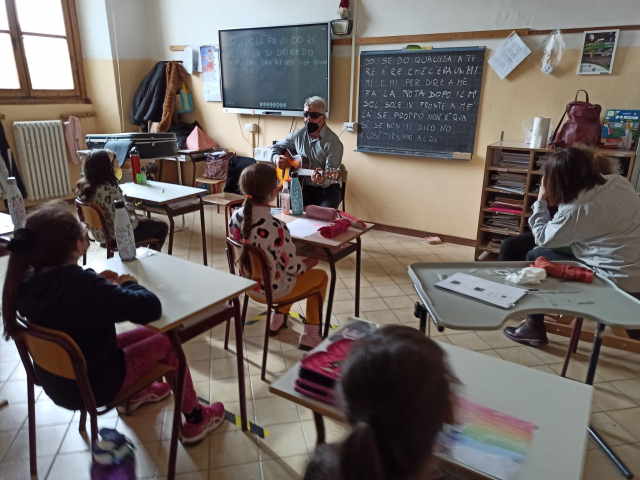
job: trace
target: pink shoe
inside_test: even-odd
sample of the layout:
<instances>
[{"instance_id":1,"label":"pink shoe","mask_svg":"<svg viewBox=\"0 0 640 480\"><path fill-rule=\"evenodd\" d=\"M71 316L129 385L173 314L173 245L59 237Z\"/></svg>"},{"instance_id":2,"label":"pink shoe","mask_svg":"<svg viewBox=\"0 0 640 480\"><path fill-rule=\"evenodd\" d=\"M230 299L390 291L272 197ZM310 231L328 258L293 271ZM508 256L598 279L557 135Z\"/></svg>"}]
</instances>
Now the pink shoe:
<instances>
[{"instance_id":1,"label":"pink shoe","mask_svg":"<svg viewBox=\"0 0 640 480\"><path fill-rule=\"evenodd\" d=\"M270 335L273 336L277 335L280 330L287 327L287 323L286 321L287 315L279 313L272 312L270 322Z\"/></svg>"},{"instance_id":2,"label":"pink shoe","mask_svg":"<svg viewBox=\"0 0 640 480\"><path fill-rule=\"evenodd\" d=\"M186 422L183 424L182 435L182 444L184 445L197 443L201 440L209 433L217 428L223 423L225 411L223 404L218 402L209 406L201 405L202 415L202 421L196 424Z\"/></svg>"},{"instance_id":3,"label":"pink shoe","mask_svg":"<svg viewBox=\"0 0 640 480\"><path fill-rule=\"evenodd\" d=\"M299 339L298 349L308 351L312 349L318 345L322 341L321 330L321 324L305 324L304 329Z\"/></svg>"},{"instance_id":4,"label":"pink shoe","mask_svg":"<svg viewBox=\"0 0 640 480\"><path fill-rule=\"evenodd\" d=\"M127 414L132 412L142 405L148 403L155 403L167 398L171 392L171 388L169 384L165 383L156 382L132 397L123 405L117 406L118 413Z\"/></svg>"}]
</instances>

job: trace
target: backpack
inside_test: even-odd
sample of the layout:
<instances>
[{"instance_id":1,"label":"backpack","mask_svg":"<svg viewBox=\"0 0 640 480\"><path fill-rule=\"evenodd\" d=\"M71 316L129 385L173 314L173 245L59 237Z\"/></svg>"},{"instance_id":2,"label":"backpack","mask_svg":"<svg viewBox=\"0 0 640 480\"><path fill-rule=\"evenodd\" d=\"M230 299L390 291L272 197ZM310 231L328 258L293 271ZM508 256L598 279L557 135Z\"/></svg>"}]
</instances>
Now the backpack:
<instances>
[{"instance_id":1,"label":"backpack","mask_svg":"<svg viewBox=\"0 0 640 480\"><path fill-rule=\"evenodd\" d=\"M566 106L566 110L554 133L553 139L550 145L551 148L560 148L569 147L577 143L581 143L594 146L600 142L601 128L600 118L601 110L601 106L589 103L589 98L588 93L584 90L579 90L576 94L575 100ZM577 97L580 91L584 92L586 96L586 102L578 101ZM562 125L565 115L569 115L566 123Z\"/></svg>"}]
</instances>

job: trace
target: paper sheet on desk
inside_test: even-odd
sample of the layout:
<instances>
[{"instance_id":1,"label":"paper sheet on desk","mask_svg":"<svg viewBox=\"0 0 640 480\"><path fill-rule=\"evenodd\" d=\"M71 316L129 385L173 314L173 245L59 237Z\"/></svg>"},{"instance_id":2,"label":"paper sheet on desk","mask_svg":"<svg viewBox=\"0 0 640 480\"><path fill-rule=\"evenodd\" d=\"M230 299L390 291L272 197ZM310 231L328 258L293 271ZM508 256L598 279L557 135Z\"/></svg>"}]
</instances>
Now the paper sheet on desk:
<instances>
[{"instance_id":1,"label":"paper sheet on desk","mask_svg":"<svg viewBox=\"0 0 640 480\"><path fill-rule=\"evenodd\" d=\"M331 222L326 222L313 219L303 218L299 218L287 224L288 229L293 237L303 238L307 237L316 233L320 227L328 225Z\"/></svg>"}]
</instances>

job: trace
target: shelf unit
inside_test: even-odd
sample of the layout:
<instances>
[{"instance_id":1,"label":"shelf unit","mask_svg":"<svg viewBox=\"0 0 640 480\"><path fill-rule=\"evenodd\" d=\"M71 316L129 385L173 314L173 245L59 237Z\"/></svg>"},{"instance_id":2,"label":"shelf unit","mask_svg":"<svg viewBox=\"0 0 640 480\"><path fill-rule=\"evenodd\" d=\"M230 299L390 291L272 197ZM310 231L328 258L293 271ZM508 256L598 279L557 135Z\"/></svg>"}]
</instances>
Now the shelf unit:
<instances>
[{"instance_id":1,"label":"shelf unit","mask_svg":"<svg viewBox=\"0 0 640 480\"><path fill-rule=\"evenodd\" d=\"M528 220L532 213L531 209L538 196L536 189L541 179L541 171L536 168L536 158L542 155L553 153L551 149L537 149L529 148L525 143L509 142L491 144L487 148L486 160L476 242L475 257L476 261L483 252L499 253L499 249L488 247L488 243L494 238L504 238L521 234L530 231ZM523 214L492 212L505 215L520 217L520 225L517 233L483 226L483 221L489 207L489 201L498 196L524 200ZM492 187L492 175L497 172L514 173L526 175L526 185L524 194L509 193ZM601 154L618 159L622 170L621 174L630 180L635 162L636 152L612 150L598 150ZM503 152L510 153L529 153L529 163L527 170L522 169L502 168L498 166Z\"/></svg>"}]
</instances>

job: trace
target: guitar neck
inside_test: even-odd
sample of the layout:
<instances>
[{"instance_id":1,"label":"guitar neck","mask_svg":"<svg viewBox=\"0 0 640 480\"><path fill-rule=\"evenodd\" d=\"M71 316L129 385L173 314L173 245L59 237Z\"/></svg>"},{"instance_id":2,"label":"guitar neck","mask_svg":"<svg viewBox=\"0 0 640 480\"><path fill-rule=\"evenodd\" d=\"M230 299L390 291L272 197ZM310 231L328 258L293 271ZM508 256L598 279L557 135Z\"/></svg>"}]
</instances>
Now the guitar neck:
<instances>
[{"instance_id":1,"label":"guitar neck","mask_svg":"<svg viewBox=\"0 0 640 480\"><path fill-rule=\"evenodd\" d=\"M312 174L315 170L311 169L307 169L301 168L294 171L300 176L311 176Z\"/></svg>"}]
</instances>

